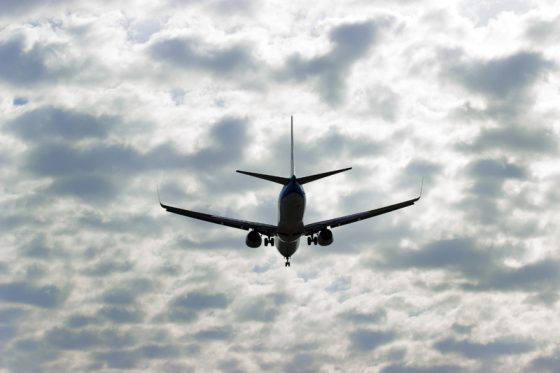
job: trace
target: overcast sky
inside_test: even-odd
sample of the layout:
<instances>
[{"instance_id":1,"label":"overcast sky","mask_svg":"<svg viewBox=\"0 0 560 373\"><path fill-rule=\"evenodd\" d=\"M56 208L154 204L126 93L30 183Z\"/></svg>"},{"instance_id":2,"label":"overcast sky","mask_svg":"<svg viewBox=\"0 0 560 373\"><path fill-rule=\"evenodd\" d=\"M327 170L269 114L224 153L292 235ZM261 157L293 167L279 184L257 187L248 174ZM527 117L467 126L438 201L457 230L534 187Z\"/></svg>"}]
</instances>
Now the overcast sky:
<instances>
[{"instance_id":1,"label":"overcast sky","mask_svg":"<svg viewBox=\"0 0 560 373\"><path fill-rule=\"evenodd\" d=\"M560 9L554 0L361 1L127 0L111 6L107 1L40 0L2 0L0 12L0 368L15 372L106 371L120 368L140 371L431 372L530 371L558 372L560 364L560 314L559 193ZM307 199L306 223L379 207L415 197L424 176L424 196L415 206L334 230L334 244L327 247L301 245L289 269L273 247L246 248L244 231L203 223L167 213L157 205L156 184L167 204L248 220L276 224L278 185L235 173L236 169L289 176L289 115L295 120L296 173L300 176L351 166L354 170L306 185Z\"/></svg>"}]
</instances>

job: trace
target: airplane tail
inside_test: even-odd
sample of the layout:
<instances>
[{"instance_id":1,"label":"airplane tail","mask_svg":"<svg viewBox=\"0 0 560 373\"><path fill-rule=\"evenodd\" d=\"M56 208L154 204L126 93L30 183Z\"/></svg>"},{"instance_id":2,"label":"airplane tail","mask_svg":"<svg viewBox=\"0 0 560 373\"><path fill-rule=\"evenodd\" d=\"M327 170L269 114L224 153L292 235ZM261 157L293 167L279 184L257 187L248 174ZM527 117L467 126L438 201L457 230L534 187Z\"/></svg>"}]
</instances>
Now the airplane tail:
<instances>
[{"instance_id":1,"label":"airplane tail","mask_svg":"<svg viewBox=\"0 0 560 373\"><path fill-rule=\"evenodd\" d=\"M287 185L291 180L291 178L288 178L271 175L257 173L238 170L236 172L250 176L278 183L283 185ZM296 179L299 184L304 184L326 177L339 173L352 169L351 167L347 168L331 171L323 173L311 175L299 178ZM291 116L291 177L295 176L294 153L294 146L293 123L293 116Z\"/></svg>"}]
</instances>

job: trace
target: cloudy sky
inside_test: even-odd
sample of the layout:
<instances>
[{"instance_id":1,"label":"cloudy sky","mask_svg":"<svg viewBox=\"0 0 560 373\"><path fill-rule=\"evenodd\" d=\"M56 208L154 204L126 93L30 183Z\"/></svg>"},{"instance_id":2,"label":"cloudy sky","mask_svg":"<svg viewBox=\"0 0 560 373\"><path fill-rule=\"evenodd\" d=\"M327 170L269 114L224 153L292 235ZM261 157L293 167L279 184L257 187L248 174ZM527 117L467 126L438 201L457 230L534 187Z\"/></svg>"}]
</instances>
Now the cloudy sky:
<instances>
[{"instance_id":1,"label":"cloudy sky","mask_svg":"<svg viewBox=\"0 0 560 373\"><path fill-rule=\"evenodd\" d=\"M14 372L105 371L125 369L140 371L308 372L363 371L399 372L558 371L560 364L559 326L560 318L559 190L560 12L556 1L457 0L453 1L370 1L128 0L109 6L107 1L40 0L3 0L0 7L0 369ZM289 269L273 247L246 248L244 231L194 221L164 212L157 203L156 184L165 203L206 212L274 224L279 185L235 174L236 168L286 176L289 170L289 115L295 118L296 172L300 176L353 165L352 171L306 185L308 204L306 223L373 208L415 197L424 176L424 196L416 206L334 230L335 243L328 247L301 245Z\"/></svg>"}]
</instances>

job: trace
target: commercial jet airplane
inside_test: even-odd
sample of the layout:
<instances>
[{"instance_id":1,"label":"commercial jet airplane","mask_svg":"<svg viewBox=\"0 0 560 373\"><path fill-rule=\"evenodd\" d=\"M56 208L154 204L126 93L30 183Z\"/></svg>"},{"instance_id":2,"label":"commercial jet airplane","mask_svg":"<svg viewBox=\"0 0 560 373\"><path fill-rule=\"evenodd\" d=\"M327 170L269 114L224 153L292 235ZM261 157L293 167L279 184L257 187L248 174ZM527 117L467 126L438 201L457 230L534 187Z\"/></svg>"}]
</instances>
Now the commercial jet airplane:
<instances>
[{"instance_id":1,"label":"commercial jet airplane","mask_svg":"<svg viewBox=\"0 0 560 373\"><path fill-rule=\"evenodd\" d=\"M262 244L264 235L264 246L275 246L281 255L286 259L285 266L290 267L290 258L298 248L301 236L307 236L307 244L326 246L333 243L333 235L331 229L344 225L356 222L403 208L412 205L420 199L422 192L422 186L418 197L399 203L371 210L308 224L304 224L303 220L306 203L306 196L302 186L304 184L351 169L351 167L303 177L296 177L294 167L293 117L291 117L291 177L282 177L237 170L239 173L278 183L283 185L278 201L278 225L273 225L228 218L179 208L163 204L160 199L160 205L169 212L213 223L249 231L245 240L247 247L256 248Z\"/></svg>"}]
</instances>

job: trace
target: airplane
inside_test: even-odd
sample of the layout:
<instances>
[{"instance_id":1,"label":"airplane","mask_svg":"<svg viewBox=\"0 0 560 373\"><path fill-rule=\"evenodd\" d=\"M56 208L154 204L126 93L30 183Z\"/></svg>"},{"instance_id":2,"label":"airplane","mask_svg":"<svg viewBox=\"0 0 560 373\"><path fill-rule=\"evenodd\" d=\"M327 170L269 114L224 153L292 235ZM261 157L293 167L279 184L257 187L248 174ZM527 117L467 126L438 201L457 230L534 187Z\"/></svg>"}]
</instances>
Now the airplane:
<instances>
[{"instance_id":1,"label":"airplane","mask_svg":"<svg viewBox=\"0 0 560 373\"><path fill-rule=\"evenodd\" d=\"M248 231L245 242L248 247L257 248L261 246L264 237L264 246L275 246L281 255L286 259L285 266L290 267L290 259L298 249L301 236L306 236L308 245L316 245L327 246L333 243L333 234L331 229L373 217L413 205L420 199L422 194L423 180L421 186L419 196L410 200L383 207L304 225L303 221L306 204L306 196L302 185L314 181L352 169L351 167L302 177L295 176L294 156L293 115L291 121L291 177L283 177L238 170L236 172L283 185L278 200L278 225L267 224L235 219L188 210L163 204L158 194L160 206L169 212L196 219Z\"/></svg>"}]
</instances>

